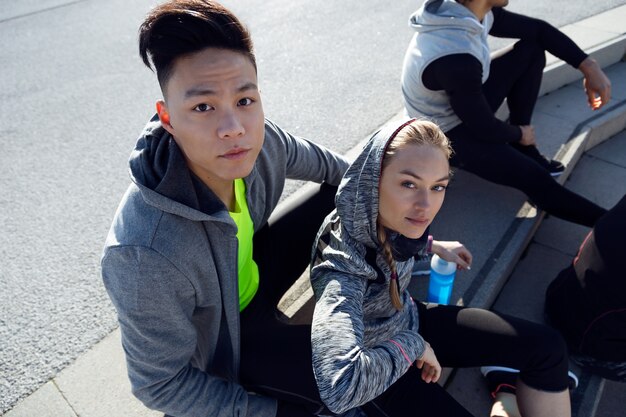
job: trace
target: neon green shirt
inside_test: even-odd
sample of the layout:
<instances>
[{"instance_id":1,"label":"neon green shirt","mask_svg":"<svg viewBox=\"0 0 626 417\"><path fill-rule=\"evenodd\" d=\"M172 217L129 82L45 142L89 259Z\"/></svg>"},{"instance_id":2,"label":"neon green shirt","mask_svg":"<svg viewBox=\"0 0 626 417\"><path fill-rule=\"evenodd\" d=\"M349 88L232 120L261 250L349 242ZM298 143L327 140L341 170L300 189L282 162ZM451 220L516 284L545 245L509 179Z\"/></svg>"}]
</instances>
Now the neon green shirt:
<instances>
[{"instance_id":1,"label":"neon green shirt","mask_svg":"<svg viewBox=\"0 0 626 417\"><path fill-rule=\"evenodd\" d=\"M239 298L240 312L251 302L257 291L259 286L259 276L258 267L254 261L252 256L253 252L253 240L254 228L247 204L245 193L246 189L243 179L234 180L236 206L234 212L228 212L236 224L238 229L237 235L238 243L238 272Z\"/></svg>"}]
</instances>

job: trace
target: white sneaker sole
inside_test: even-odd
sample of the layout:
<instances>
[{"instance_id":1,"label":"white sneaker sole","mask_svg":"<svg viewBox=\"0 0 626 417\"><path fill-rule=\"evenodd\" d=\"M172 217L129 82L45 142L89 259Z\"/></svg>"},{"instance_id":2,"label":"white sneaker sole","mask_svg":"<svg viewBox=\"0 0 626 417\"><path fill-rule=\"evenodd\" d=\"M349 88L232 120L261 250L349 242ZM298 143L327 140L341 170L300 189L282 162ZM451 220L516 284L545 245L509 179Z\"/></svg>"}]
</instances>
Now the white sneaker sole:
<instances>
[{"instance_id":1,"label":"white sneaker sole","mask_svg":"<svg viewBox=\"0 0 626 417\"><path fill-rule=\"evenodd\" d=\"M495 371L499 371L515 373L519 373L519 370L512 368L497 366L484 366L480 367L480 371L483 376L487 376L488 373ZM574 381L574 388L578 387L579 383L579 379L572 371L568 371L568 377Z\"/></svg>"}]
</instances>

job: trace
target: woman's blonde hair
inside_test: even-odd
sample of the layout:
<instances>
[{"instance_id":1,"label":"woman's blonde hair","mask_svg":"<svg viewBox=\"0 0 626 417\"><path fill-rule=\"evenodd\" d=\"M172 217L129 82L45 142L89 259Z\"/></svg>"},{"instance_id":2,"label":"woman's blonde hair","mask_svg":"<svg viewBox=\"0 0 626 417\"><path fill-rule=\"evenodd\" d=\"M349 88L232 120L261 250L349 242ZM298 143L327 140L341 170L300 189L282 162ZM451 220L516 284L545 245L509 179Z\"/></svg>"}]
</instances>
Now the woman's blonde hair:
<instances>
[{"instance_id":1,"label":"woman's blonde hair","mask_svg":"<svg viewBox=\"0 0 626 417\"><path fill-rule=\"evenodd\" d=\"M413 120L402 127L395 136L391 138L386 147L381 164L381 174L391 161L400 149L407 145L425 145L432 146L441 150L449 160L453 152L449 140L436 124L425 120ZM391 276L389 288L390 296L393 306L399 311L403 306L401 299L396 264L385 229L379 222L377 225L377 236L383 252L384 257L391 270Z\"/></svg>"}]
</instances>

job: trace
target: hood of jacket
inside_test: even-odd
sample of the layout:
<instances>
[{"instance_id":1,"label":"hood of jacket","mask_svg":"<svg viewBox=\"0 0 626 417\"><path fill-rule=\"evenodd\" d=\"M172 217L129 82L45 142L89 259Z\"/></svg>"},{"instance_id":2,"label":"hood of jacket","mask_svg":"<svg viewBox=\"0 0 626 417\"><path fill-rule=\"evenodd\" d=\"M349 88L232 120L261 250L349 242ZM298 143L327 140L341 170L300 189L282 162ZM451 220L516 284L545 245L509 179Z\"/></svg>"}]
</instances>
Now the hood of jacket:
<instances>
[{"instance_id":1,"label":"hood of jacket","mask_svg":"<svg viewBox=\"0 0 626 417\"><path fill-rule=\"evenodd\" d=\"M137 141L135 148L132 152L129 161L129 172L131 179L139 188L145 201L163 211L181 216L196 221L219 218L228 221L226 209L221 200L188 169L184 156L171 134L163 128L156 114L146 126Z\"/></svg>"},{"instance_id":2,"label":"hood of jacket","mask_svg":"<svg viewBox=\"0 0 626 417\"><path fill-rule=\"evenodd\" d=\"M336 198L336 209L343 227L351 238L367 247L374 248L378 247L377 223L379 204L379 186L381 174L381 167L384 154L388 145L404 127L416 119L411 119L397 123L390 123L374 134L367 143L359 155L347 170L339 187ZM398 233L392 232L389 235L396 260L404 261L406 257L399 254L397 250L406 252L406 246L417 240L405 238ZM418 247L424 246L420 243Z\"/></svg>"},{"instance_id":3,"label":"hood of jacket","mask_svg":"<svg viewBox=\"0 0 626 417\"><path fill-rule=\"evenodd\" d=\"M483 31L483 27L474 14L469 9L453 0L427 0L416 12L411 15L409 22L410 26L417 32L421 33L434 31L443 29L447 30L452 29L466 31L475 34L479 34Z\"/></svg>"}]
</instances>

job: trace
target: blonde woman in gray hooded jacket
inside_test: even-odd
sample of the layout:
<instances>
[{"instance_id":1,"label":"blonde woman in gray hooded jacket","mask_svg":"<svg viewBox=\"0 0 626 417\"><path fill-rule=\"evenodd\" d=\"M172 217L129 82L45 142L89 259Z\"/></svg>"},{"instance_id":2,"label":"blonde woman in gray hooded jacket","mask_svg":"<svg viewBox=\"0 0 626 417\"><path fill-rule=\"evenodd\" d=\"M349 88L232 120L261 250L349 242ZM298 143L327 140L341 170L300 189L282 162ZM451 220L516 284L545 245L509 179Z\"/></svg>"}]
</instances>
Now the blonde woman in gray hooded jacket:
<instances>
[{"instance_id":1,"label":"blonde woman in gray hooded jacket","mask_svg":"<svg viewBox=\"0 0 626 417\"><path fill-rule=\"evenodd\" d=\"M568 359L564 342L558 333L542 325L480 309L423 303L413 300L407 289L415 257L425 256L428 244L429 227L442 205L450 176L449 159L452 152L447 138L434 123L414 120L389 125L375 134L345 174L336 196L336 209L325 220L318 234L311 265L311 281L316 301L312 327L313 368L322 400L336 414L359 406L369 416L471 416L468 412L437 383L443 367L475 367L496 363L520 370L517 386L517 400L521 414L526 417L556 416L566 417L571 415L568 388ZM457 262L461 269L470 267L472 254L459 242L441 242L434 240L431 250L445 259Z\"/></svg>"}]
</instances>

